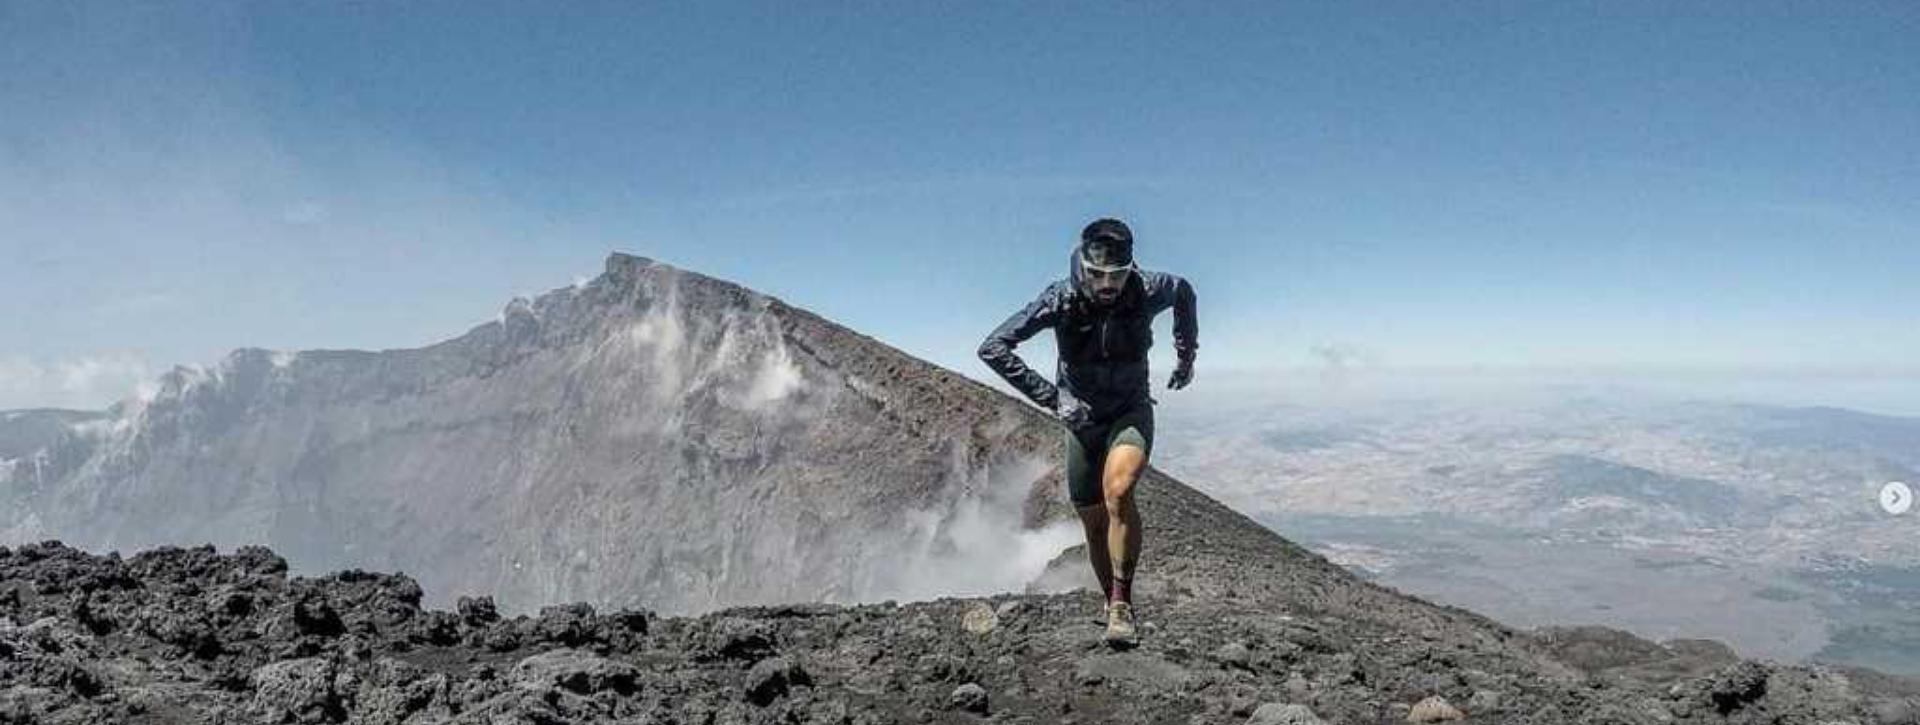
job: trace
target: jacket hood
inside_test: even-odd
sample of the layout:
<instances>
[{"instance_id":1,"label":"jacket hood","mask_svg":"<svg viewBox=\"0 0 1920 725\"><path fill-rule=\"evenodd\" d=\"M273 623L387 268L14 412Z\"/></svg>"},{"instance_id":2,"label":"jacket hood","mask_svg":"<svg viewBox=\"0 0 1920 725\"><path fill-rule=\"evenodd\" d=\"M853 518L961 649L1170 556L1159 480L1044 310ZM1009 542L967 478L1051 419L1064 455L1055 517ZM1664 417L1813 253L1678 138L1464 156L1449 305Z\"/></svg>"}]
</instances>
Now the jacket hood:
<instances>
[{"instance_id":1,"label":"jacket hood","mask_svg":"<svg viewBox=\"0 0 1920 725\"><path fill-rule=\"evenodd\" d=\"M1073 291L1077 294L1084 294L1085 286L1085 281L1083 277L1082 266L1079 262L1079 256L1078 247L1069 250L1068 264L1069 268L1069 279Z\"/></svg>"}]
</instances>

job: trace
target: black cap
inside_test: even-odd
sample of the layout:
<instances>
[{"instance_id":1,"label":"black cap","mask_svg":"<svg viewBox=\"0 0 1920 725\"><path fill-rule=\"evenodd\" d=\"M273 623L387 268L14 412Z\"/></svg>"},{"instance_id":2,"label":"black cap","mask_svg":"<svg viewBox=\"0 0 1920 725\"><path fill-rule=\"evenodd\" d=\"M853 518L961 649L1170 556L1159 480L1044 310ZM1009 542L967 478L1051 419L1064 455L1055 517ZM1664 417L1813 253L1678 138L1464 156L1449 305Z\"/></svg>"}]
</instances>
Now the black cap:
<instances>
[{"instance_id":1,"label":"black cap","mask_svg":"<svg viewBox=\"0 0 1920 725\"><path fill-rule=\"evenodd\" d=\"M1081 233L1081 247L1083 256L1093 263L1105 266L1118 266L1132 263L1133 236L1129 227L1117 219L1101 218L1087 225Z\"/></svg>"}]
</instances>

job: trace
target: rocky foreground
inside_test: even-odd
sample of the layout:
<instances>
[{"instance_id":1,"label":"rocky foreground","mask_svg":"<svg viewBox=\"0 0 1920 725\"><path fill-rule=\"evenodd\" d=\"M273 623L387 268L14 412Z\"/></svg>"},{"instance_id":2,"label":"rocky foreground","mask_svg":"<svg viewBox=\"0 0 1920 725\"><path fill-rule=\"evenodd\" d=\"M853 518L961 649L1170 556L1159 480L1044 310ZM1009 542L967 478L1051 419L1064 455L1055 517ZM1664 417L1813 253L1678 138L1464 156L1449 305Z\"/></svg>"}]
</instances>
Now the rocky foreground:
<instances>
[{"instance_id":1,"label":"rocky foreground","mask_svg":"<svg viewBox=\"0 0 1920 725\"><path fill-rule=\"evenodd\" d=\"M597 612L585 605L547 607L536 616L501 617L488 598L461 598L456 613L421 609L421 587L404 575L345 571L318 578L288 577L286 561L266 549L163 548L128 557L94 555L52 542L0 550L0 723L577 723L886 723L899 722L1255 723L1514 722L1539 723L1914 723L1914 701L1837 671L1742 662L1710 642L1656 644L1604 629L1511 635L1518 657L1394 630L1325 611L1284 611L1242 598L1166 593L1142 599L1144 637L1137 648L1116 651L1100 644L1094 594L1013 595L904 604L743 608L686 618L659 618L646 611Z\"/></svg>"}]
</instances>

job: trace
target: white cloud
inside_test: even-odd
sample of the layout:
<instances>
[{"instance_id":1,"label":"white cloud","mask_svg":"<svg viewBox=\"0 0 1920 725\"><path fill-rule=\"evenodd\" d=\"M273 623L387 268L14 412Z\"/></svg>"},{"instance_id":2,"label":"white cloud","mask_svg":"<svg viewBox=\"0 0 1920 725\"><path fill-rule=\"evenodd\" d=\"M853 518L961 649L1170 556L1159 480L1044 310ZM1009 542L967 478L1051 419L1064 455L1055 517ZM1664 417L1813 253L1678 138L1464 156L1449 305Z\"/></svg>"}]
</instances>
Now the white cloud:
<instances>
[{"instance_id":1,"label":"white cloud","mask_svg":"<svg viewBox=\"0 0 1920 725\"><path fill-rule=\"evenodd\" d=\"M145 357L129 352L118 352L69 359L42 362L23 356L0 357L0 409L48 407L87 409L101 409L119 400L138 395L141 389L156 373Z\"/></svg>"}]
</instances>

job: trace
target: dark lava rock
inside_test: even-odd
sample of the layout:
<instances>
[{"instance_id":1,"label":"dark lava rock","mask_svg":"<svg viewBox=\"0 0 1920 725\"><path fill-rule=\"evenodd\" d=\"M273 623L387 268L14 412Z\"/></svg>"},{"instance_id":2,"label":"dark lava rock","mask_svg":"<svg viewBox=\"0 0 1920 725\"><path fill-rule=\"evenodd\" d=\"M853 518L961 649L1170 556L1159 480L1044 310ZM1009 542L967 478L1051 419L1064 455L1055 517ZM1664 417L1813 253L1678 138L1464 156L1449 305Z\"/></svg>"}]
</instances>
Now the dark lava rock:
<instances>
[{"instance_id":1,"label":"dark lava rock","mask_svg":"<svg viewBox=\"0 0 1920 725\"><path fill-rule=\"evenodd\" d=\"M778 698L786 696L793 687L812 684L809 674L796 663L785 657L772 657L758 662L748 671L745 689L746 700L758 705L766 705Z\"/></svg>"},{"instance_id":2,"label":"dark lava rock","mask_svg":"<svg viewBox=\"0 0 1920 725\"><path fill-rule=\"evenodd\" d=\"M633 610L623 609L610 616L611 623L620 629L632 634L643 635L647 634L649 630L649 622L652 616L650 612L643 610Z\"/></svg>"},{"instance_id":3,"label":"dark lava rock","mask_svg":"<svg viewBox=\"0 0 1920 725\"><path fill-rule=\"evenodd\" d=\"M541 609L535 628L536 636L542 641L573 647L585 643L593 634L594 609L583 602L545 607Z\"/></svg>"},{"instance_id":4,"label":"dark lava rock","mask_svg":"<svg viewBox=\"0 0 1920 725\"><path fill-rule=\"evenodd\" d=\"M705 660L742 660L748 662L756 662L775 653L774 628L765 622L726 616L708 621L697 637L699 654Z\"/></svg>"},{"instance_id":5,"label":"dark lava rock","mask_svg":"<svg viewBox=\"0 0 1920 725\"><path fill-rule=\"evenodd\" d=\"M1224 666L1245 670L1251 669L1251 653L1245 645L1239 642L1230 642L1217 649L1214 653L1214 658Z\"/></svg>"},{"instance_id":6,"label":"dark lava rock","mask_svg":"<svg viewBox=\"0 0 1920 725\"><path fill-rule=\"evenodd\" d=\"M323 595L312 594L300 597L293 605L292 618L301 633L325 637L334 637L345 633L345 626L338 612L328 603Z\"/></svg>"},{"instance_id":7,"label":"dark lava rock","mask_svg":"<svg viewBox=\"0 0 1920 725\"><path fill-rule=\"evenodd\" d=\"M364 572L290 579L278 557L258 547L224 556L204 547L158 549L121 561L50 543L19 547L0 561L0 623L0 724L265 723L830 723L964 722L989 715L1011 723L1378 723L1413 715L1409 701L1439 695L1466 703L1475 723L1870 723L1908 717L1901 702L1840 671L1741 663L1693 676L1670 662L1720 657L1715 648L1691 644L1650 646L1603 631L1537 641L1519 633L1482 640L1448 633L1419 608L1402 612L1404 623L1300 606L1283 609L1251 597L1140 597L1139 610L1159 626L1134 649L1114 652L1100 643L1099 597L1089 592L874 605L750 607L680 618L655 618L640 609L603 614L584 604L547 607L535 617L502 618L485 598L468 599L454 612L424 610L411 578ZM952 625L990 602L1000 625L982 634ZM1572 647L1584 668L1551 657L1554 648Z\"/></svg>"},{"instance_id":8,"label":"dark lava rock","mask_svg":"<svg viewBox=\"0 0 1920 725\"><path fill-rule=\"evenodd\" d=\"M523 659L515 666L511 677L517 683L538 687L556 687L581 695L590 695L604 691L630 695L636 690L639 678L638 671L632 665L562 648Z\"/></svg>"},{"instance_id":9,"label":"dark lava rock","mask_svg":"<svg viewBox=\"0 0 1920 725\"><path fill-rule=\"evenodd\" d=\"M474 597L462 596L457 599L456 609L464 623L470 626L483 626L499 621L501 617L491 596Z\"/></svg>"},{"instance_id":10,"label":"dark lava rock","mask_svg":"<svg viewBox=\"0 0 1920 725\"><path fill-rule=\"evenodd\" d=\"M442 646L450 645L460 641L461 621L456 615L445 612L432 611L424 613L417 626L410 634L414 640L421 643Z\"/></svg>"},{"instance_id":11,"label":"dark lava rock","mask_svg":"<svg viewBox=\"0 0 1920 725\"><path fill-rule=\"evenodd\" d=\"M1741 662L1717 673L1708 685L1708 694L1716 710L1724 716L1756 702L1766 695L1769 673L1765 666L1752 662Z\"/></svg>"}]
</instances>

